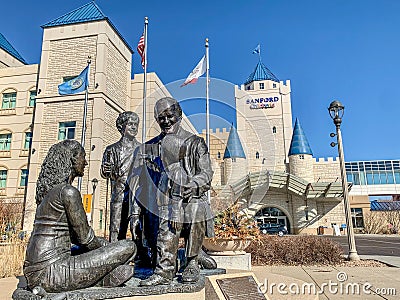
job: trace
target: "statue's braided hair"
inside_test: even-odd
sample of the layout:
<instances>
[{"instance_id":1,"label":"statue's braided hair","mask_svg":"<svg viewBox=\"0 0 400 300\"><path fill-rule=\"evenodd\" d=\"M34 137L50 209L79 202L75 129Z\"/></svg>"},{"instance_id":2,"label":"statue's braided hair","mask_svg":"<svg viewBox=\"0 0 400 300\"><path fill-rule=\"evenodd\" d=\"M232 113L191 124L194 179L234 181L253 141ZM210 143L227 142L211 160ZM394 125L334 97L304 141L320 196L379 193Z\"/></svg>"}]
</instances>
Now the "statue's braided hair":
<instances>
[{"instance_id":1,"label":"statue's braided hair","mask_svg":"<svg viewBox=\"0 0 400 300\"><path fill-rule=\"evenodd\" d=\"M72 168L77 158L78 154L84 150L80 143L74 140L64 140L51 146L42 164L36 187L36 204L39 205L50 190L55 186L61 183L66 183L72 172Z\"/></svg>"}]
</instances>

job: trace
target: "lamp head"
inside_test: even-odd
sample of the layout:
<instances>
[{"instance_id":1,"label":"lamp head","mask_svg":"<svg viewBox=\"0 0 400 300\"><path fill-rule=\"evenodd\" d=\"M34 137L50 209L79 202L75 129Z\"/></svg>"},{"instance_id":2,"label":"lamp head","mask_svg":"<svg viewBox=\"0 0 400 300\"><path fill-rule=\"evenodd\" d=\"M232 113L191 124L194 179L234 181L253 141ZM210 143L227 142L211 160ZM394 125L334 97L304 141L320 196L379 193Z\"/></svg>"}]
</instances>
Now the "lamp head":
<instances>
[{"instance_id":1,"label":"lamp head","mask_svg":"<svg viewBox=\"0 0 400 300\"><path fill-rule=\"evenodd\" d=\"M332 119L334 120L335 125L339 125L341 122L342 118L344 114L344 107L340 101L334 100L336 101L331 102L329 107L328 110Z\"/></svg>"},{"instance_id":2,"label":"lamp head","mask_svg":"<svg viewBox=\"0 0 400 300\"><path fill-rule=\"evenodd\" d=\"M98 179L97 178L93 178L91 182L92 182L92 185L93 189L97 189L96 188L98 184Z\"/></svg>"}]
</instances>

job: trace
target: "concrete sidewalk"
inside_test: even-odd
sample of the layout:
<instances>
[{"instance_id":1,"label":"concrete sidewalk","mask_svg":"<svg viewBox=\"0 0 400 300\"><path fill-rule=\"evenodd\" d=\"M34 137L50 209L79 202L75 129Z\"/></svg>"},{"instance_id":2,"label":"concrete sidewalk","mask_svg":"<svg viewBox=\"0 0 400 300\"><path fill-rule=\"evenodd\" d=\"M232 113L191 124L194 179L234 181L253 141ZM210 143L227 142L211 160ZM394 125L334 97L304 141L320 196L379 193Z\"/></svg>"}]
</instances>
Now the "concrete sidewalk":
<instances>
[{"instance_id":1,"label":"concrete sidewalk","mask_svg":"<svg viewBox=\"0 0 400 300\"><path fill-rule=\"evenodd\" d=\"M400 269L395 267L328 267L282 266L255 266L252 269L260 283L264 283L264 290L269 299L273 300L290 299L304 299L306 295L319 293L319 299L325 300L330 299L363 299L399 299L400 295ZM274 281L276 275L281 275L305 282L305 286L298 286L296 282L290 283L285 282L286 286L281 288L281 293L277 286L282 283Z\"/></svg>"}]
</instances>

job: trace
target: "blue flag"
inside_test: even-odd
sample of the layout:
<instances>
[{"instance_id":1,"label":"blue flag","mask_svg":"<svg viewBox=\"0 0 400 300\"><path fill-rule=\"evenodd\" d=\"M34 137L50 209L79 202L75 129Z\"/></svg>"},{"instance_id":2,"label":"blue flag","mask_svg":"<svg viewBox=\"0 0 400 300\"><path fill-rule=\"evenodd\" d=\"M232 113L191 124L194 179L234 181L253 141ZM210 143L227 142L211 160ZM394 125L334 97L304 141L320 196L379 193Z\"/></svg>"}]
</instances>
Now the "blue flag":
<instances>
[{"instance_id":1,"label":"blue flag","mask_svg":"<svg viewBox=\"0 0 400 300\"><path fill-rule=\"evenodd\" d=\"M259 43L256 48L253 50L252 54L260 54L261 50L260 45Z\"/></svg>"},{"instance_id":2,"label":"blue flag","mask_svg":"<svg viewBox=\"0 0 400 300\"><path fill-rule=\"evenodd\" d=\"M89 75L89 64L78 76L58 86L58 91L60 95L66 95L79 93L83 91L88 87L89 83L88 77Z\"/></svg>"}]
</instances>

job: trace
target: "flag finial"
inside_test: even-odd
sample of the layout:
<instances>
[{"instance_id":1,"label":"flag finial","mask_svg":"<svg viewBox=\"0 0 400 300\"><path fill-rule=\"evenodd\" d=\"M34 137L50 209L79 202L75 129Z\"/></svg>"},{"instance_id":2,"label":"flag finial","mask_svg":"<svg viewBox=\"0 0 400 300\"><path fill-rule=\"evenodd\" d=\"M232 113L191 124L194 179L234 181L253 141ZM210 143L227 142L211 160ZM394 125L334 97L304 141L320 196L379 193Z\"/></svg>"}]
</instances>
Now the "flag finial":
<instances>
[{"instance_id":1,"label":"flag finial","mask_svg":"<svg viewBox=\"0 0 400 300\"><path fill-rule=\"evenodd\" d=\"M146 16L144 20L147 25L148 22L148 17Z\"/></svg>"},{"instance_id":2,"label":"flag finial","mask_svg":"<svg viewBox=\"0 0 400 300\"><path fill-rule=\"evenodd\" d=\"M208 47L209 45L209 40L207 37L205 40L205 47Z\"/></svg>"}]
</instances>

